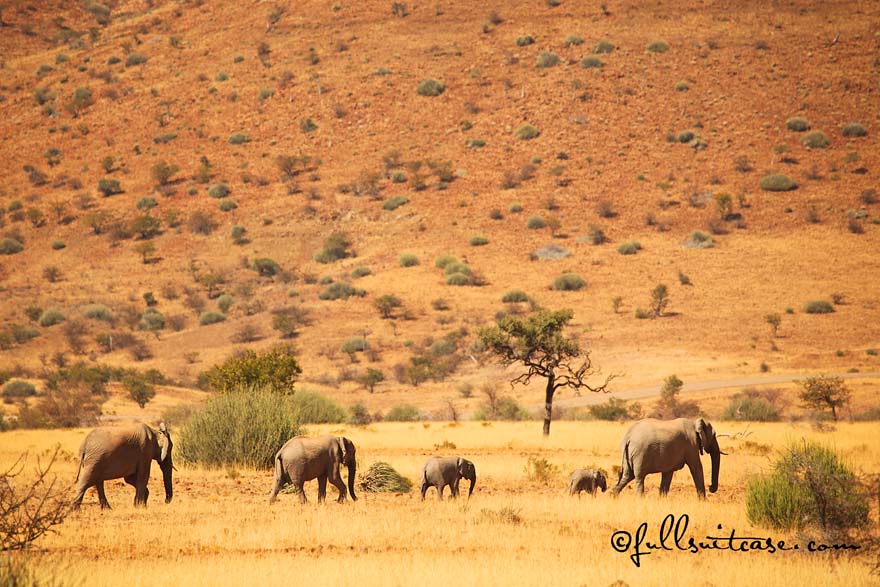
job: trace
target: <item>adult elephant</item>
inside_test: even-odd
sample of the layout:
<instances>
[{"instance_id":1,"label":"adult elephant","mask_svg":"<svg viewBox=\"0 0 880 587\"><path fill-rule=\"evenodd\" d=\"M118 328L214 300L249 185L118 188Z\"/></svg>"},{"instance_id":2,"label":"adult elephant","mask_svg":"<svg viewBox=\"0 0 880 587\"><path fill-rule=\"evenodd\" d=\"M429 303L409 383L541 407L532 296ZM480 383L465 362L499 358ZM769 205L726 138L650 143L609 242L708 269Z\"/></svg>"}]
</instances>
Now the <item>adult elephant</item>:
<instances>
[{"instance_id":1,"label":"adult elephant","mask_svg":"<svg viewBox=\"0 0 880 587\"><path fill-rule=\"evenodd\" d=\"M303 488L304 482L318 479L318 502L324 502L328 480L340 491L337 500L340 504L346 500L346 487L341 477L340 466L345 465L348 469L348 491L353 501L357 500L354 488L356 469L355 447L351 440L344 437L326 435L318 437L297 436L287 441L275 455L275 480L268 503L274 503L277 495L284 485L289 483L293 485L301 503L306 503L307 499Z\"/></svg>"},{"instance_id":2,"label":"adult elephant","mask_svg":"<svg viewBox=\"0 0 880 587\"><path fill-rule=\"evenodd\" d=\"M104 489L104 481L120 478L135 488L134 504L146 506L149 493L147 485L152 461L157 461L162 472L165 491L165 503L171 502L173 496L172 475L174 468L172 461L172 443L170 435L163 422L157 431L145 424L141 423L127 426L97 428L87 435L79 450L80 465L77 476L77 493L72 506L77 509L81 504L86 490L92 486L96 487L102 510L110 508Z\"/></svg>"},{"instance_id":3,"label":"adult elephant","mask_svg":"<svg viewBox=\"0 0 880 587\"><path fill-rule=\"evenodd\" d=\"M612 492L615 496L631 481L635 478L637 495L644 493L644 479L648 474L661 473L660 496L668 494L674 472L688 466L699 498L706 498L702 463L700 457L705 451L710 454L712 466L712 474L709 492L717 492L721 454L716 435L710 423L701 418L695 419L679 418L668 421L645 419L636 422L626 433L621 443L622 461L619 479Z\"/></svg>"},{"instance_id":4,"label":"adult elephant","mask_svg":"<svg viewBox=\"0 0 880 587\"><path fill-rule=\"evenodd\" d=\"M450 486L452 498L457 498L459 494L459 485L461 478L469 479L470 483L468 497L469 499L475 487L476 479L475 465L470 461L459 457L432 457L424 464L421 475L421 499L424 500L427 489L433 486L438 490L438 498L442 500L445 486Z\"/></svg>"},{"instance_id":5,"label":"adult elephant","mask_svg":"<svg viewBox=\"0 0 880 587\"><path fill-rule=\"evenodd\" d=\"M595 470L577 469L572 474L570 478L570 487L569 489L570 495L579 494L582 492L586 492L594 496L599 488L603 493L607 490L606 477L601 471Z\"/></svg>"}]
</instances>

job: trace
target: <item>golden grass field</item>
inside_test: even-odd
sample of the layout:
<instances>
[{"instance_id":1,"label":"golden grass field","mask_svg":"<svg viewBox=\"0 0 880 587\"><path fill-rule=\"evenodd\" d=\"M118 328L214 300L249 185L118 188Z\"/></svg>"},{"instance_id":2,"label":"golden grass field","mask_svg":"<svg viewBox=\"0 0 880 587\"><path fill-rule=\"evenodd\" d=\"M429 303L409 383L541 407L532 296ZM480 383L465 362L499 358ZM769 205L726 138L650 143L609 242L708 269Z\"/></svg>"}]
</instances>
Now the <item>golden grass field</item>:
<instances>
[{"instance_id":1,"label":"golden grass field","mask_svg":"<svg viewBox=\"0 0 880 587\"><path fill-rule=\"evenodd\" d=\"M837 424L833 432L818 432L805 424L763 424L715 423L719 434L747 433L744 438L721 437L723 456L719 492L699 502L686 471L678 472L667 500L656 497L659 478L648 478L645 498L636 498L630 485L616 500L608 494L573 499L566 494L568 472L579 466L598 466L610 471L619 461L618 443L628 424L555 422L549 439L542 439L538 423L431 423L309 427L309 431L344 434L356 443L361 470L374 461L385 460L410 479L415 479L425 458L433 454L458 454L473 459L478 470L477 488L471 500L437 502L432 489L423 504L415 492L407 495L372 495L361 492L358 503L335 504L331 487L326 505L316 505L316 483L306 485L310 502L303 507L287 494L271 507L265 501L272 482L272 472L247 470L208 471L178 462L174 502L165 506L154 470L152 499L147 509L133 509L131 488L112 481L106 490L113 510L101 512L91 489L80 511L71 515L56 534L38 540L32 556L40 568L84 585L273 585L309 583L321 585L609 585L619 580L633 586L669 585L674 581L697 585L877 585L867 565L877 553L837 559L814 553L673 552L644 555L640 569L611 547L611 535L619 529L634 532L641 522L649 522L649 541L666 513L690 515L689 533L698 539L715 531L717 523L742 535L784 539L789 545L804 539L787 533L750 525L745 514L744 489L749 477L768 470L775 449L805 437L833 446L858 470L876 474L880 466L876 424ZM25 449L32 457L60 444L64 457L55 469L61 479L72 483L76 473L75 453L87 430L17 431L0 434L0 466L6 467ZM527 481L524 469L529 456L548 459L560 472L548 485ZM435 448L449 442L458 448Z\"/></svg>"}]
</instances>

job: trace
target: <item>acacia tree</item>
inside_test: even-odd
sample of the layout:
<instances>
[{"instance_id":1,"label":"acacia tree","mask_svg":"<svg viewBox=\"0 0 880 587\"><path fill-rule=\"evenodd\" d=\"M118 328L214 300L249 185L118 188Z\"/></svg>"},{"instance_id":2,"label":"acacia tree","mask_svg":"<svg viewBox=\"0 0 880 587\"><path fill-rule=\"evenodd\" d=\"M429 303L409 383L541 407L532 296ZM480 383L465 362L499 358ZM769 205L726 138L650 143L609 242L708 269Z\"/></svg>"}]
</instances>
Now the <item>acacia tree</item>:
<instances>
[{"instance_id":1,"label":"acacia tree","mask_svg":"<svg viewBox=\"0 0 880 587\"><path fill-rule=\"evenodd\" d=\"M838 420L837 408L846 405L850 398L850 391L846 386L842 378L834 377L819 376L817 377L809 377L799 383L802 388L800 399L806 407L818 410L830 407L834 421Z\"/></svg>"},{"instance_id":2,"label":"acacia tree","mask_svg":"<svg viewBox=\"0 0 880 587\"><path fill-rule=\"evenodd\" d=\"M570 308L556 311L541 310L523 318L508 316L499 321L497 325L480 329L479 339L486 348L498 357L504 366L521 363L527 370L511 380L511 385L518 383L528 385L533 377L546 378L543 435L549 436L553 396L559 388L568 387L576 390L585 389L594 392L604 392L615 375L609 375L601 385L593 387L587 383L586 379L599 371L593 367L589 352L581 349L577 341L563 335L563 329L573 316L573 312Z\"/></svg>"}]
</instances>

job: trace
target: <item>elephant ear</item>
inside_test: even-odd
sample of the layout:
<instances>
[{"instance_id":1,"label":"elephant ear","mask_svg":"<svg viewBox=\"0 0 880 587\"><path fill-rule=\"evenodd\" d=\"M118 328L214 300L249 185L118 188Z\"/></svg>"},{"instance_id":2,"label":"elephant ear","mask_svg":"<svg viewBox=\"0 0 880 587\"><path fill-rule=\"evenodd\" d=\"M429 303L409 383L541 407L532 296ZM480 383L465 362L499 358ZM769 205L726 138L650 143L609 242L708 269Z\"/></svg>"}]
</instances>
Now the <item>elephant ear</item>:
<instances>
[{"instance_id":1,"label":"elephant ear","mask_svg":"<svg viewBox=\"0 0 880 587\"><path fill-rule=\"evenodd\" d=\"M464 473L464 465L465 461L462 457L457 457L456 464L456 468L460 475Z\"/></svg>"},{"instance_id":2,"label":"elephant ear","mask_svg":"<svg viewBox=\"0 0 880 587\"><path fill-rule=\"evenodd\" d=\"M345 454L345 439L341 436L335 438L335 450L334 450L337 462L341 464L344 460Z\"/></svg>"},{"instance_id":3,"label":"elephant ear","mask_svg":"<svg viewBox=\"0 0 880 587\"><path fill-rule=\"evenodd\" d=\"M162 437L160 440L160 462L164 462L169 456L172 446L170 435L164 422L159 424L159 432Z\"/></svg>"},{"instance_id":4,"label":"elephant ear","mask_svg":"<svg viewBox=\"0 0 880 587\"><path fill-rule=\"evenodd\" d=\"M355 453L355 448L353 442L349 439L345 437L340 437L342 441L343 451L343 461L347 462L352 459Z\"/></svg>"},{"instance_id":5,"label":"elephant ear","mask_svg":"<svg viewBox=\"0 0 880 587\"><path fill-rule=\"evenodd\" d=\"M707 425L705 421L701 418L698 418L695 422L695 428L696 438L697 444L700 452L700 456L704 454L704 448L705 444L709 439L708 434L706 429Z\"/></svg>"}]
</instances>

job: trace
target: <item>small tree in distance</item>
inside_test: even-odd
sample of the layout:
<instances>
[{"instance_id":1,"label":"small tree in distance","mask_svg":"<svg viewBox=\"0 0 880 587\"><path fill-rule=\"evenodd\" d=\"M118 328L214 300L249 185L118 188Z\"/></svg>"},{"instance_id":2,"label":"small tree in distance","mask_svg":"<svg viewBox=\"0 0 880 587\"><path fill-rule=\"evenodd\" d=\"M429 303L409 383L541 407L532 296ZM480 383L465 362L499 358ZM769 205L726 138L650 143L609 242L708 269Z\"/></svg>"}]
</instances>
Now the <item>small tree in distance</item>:
<instances>
[{"instance_id":1,"label":"small tree in distance","mask_svg":"<svg viewBox=\"0 0 880 587\"><path fill-rule=\"evenodd\" d=\"M838 421L837 409L847 404L850 398L850 391L840 377L817 376L808 378L799 382L802 388L800 398L805 407L819 410L830 408L833 420Z\"/></svg>"},{"instance_id":2,"label":"small tree in distance","mask_svg":"<svg viewBox=\"0 0 880 587\"><path fill-rule=\"evenodd\" d=\"M518 383L528 385L534 376L546 378L545 395L545 413L543 429L544 436L549 436L552 413L553 396L559 388L568 387L575 390L586 389L593 392L604 392L615 375L609 375L600 386L590 386L586 379L597 372L593 367L589 352L581 349L577 341L564 335L562 331L574 316L570 308L557 311L542 310L523 318L507 315L494 326L481 329L479 335L480 342L506 366L521 363L527 370L511 380L511 385Z\"/></svg>"},{"instance_id":3,"label":"small tree in distance","mask_svg":"<svg viewBox=\"0 0 880 587\"><path fill-rule=\"evenodd\" d=\"M654 316L658 317L662 316L665 309L669 302L668 287L664 284L659 284L652 290L651 299L651 306Z\"/></svg>"},{"instance_id":4,"label":"small tree in distance","mask_svg":"<svg viewBox=\"0 0 880 587\"><path fill-rule=\"evenodd\" d=\"M364 387L368 389L369 393L374 393L374 389L377 384L385 380L385 376L382 371L372 368L368 368L366 373L359 380Z\"/></svg>"},{"instance_id":5,"label":"small tree in distance","mask_svg":"<svg viewBox=\"0 0 880 587\"><path fill-rule=\"evenodd\" d=\"M766 315L765 320L771 327L772 331L772 335L774 338L777 336L778 330L781 324L781 318L780 314L776 313L773 313Z\"/></svg>"},{"instance_id":6,"label":"small tree in distance","mask_svg":"<svg viewBox=\"0 0 880 587\"><path fill-rule=\"evenodd\" d=\"M122 382L128 393L130 398L138 404L143 409L148 402L154 397L156 393L153 385L139 375L130 375L124 378Z\"/></svg>"}]
</instances>

